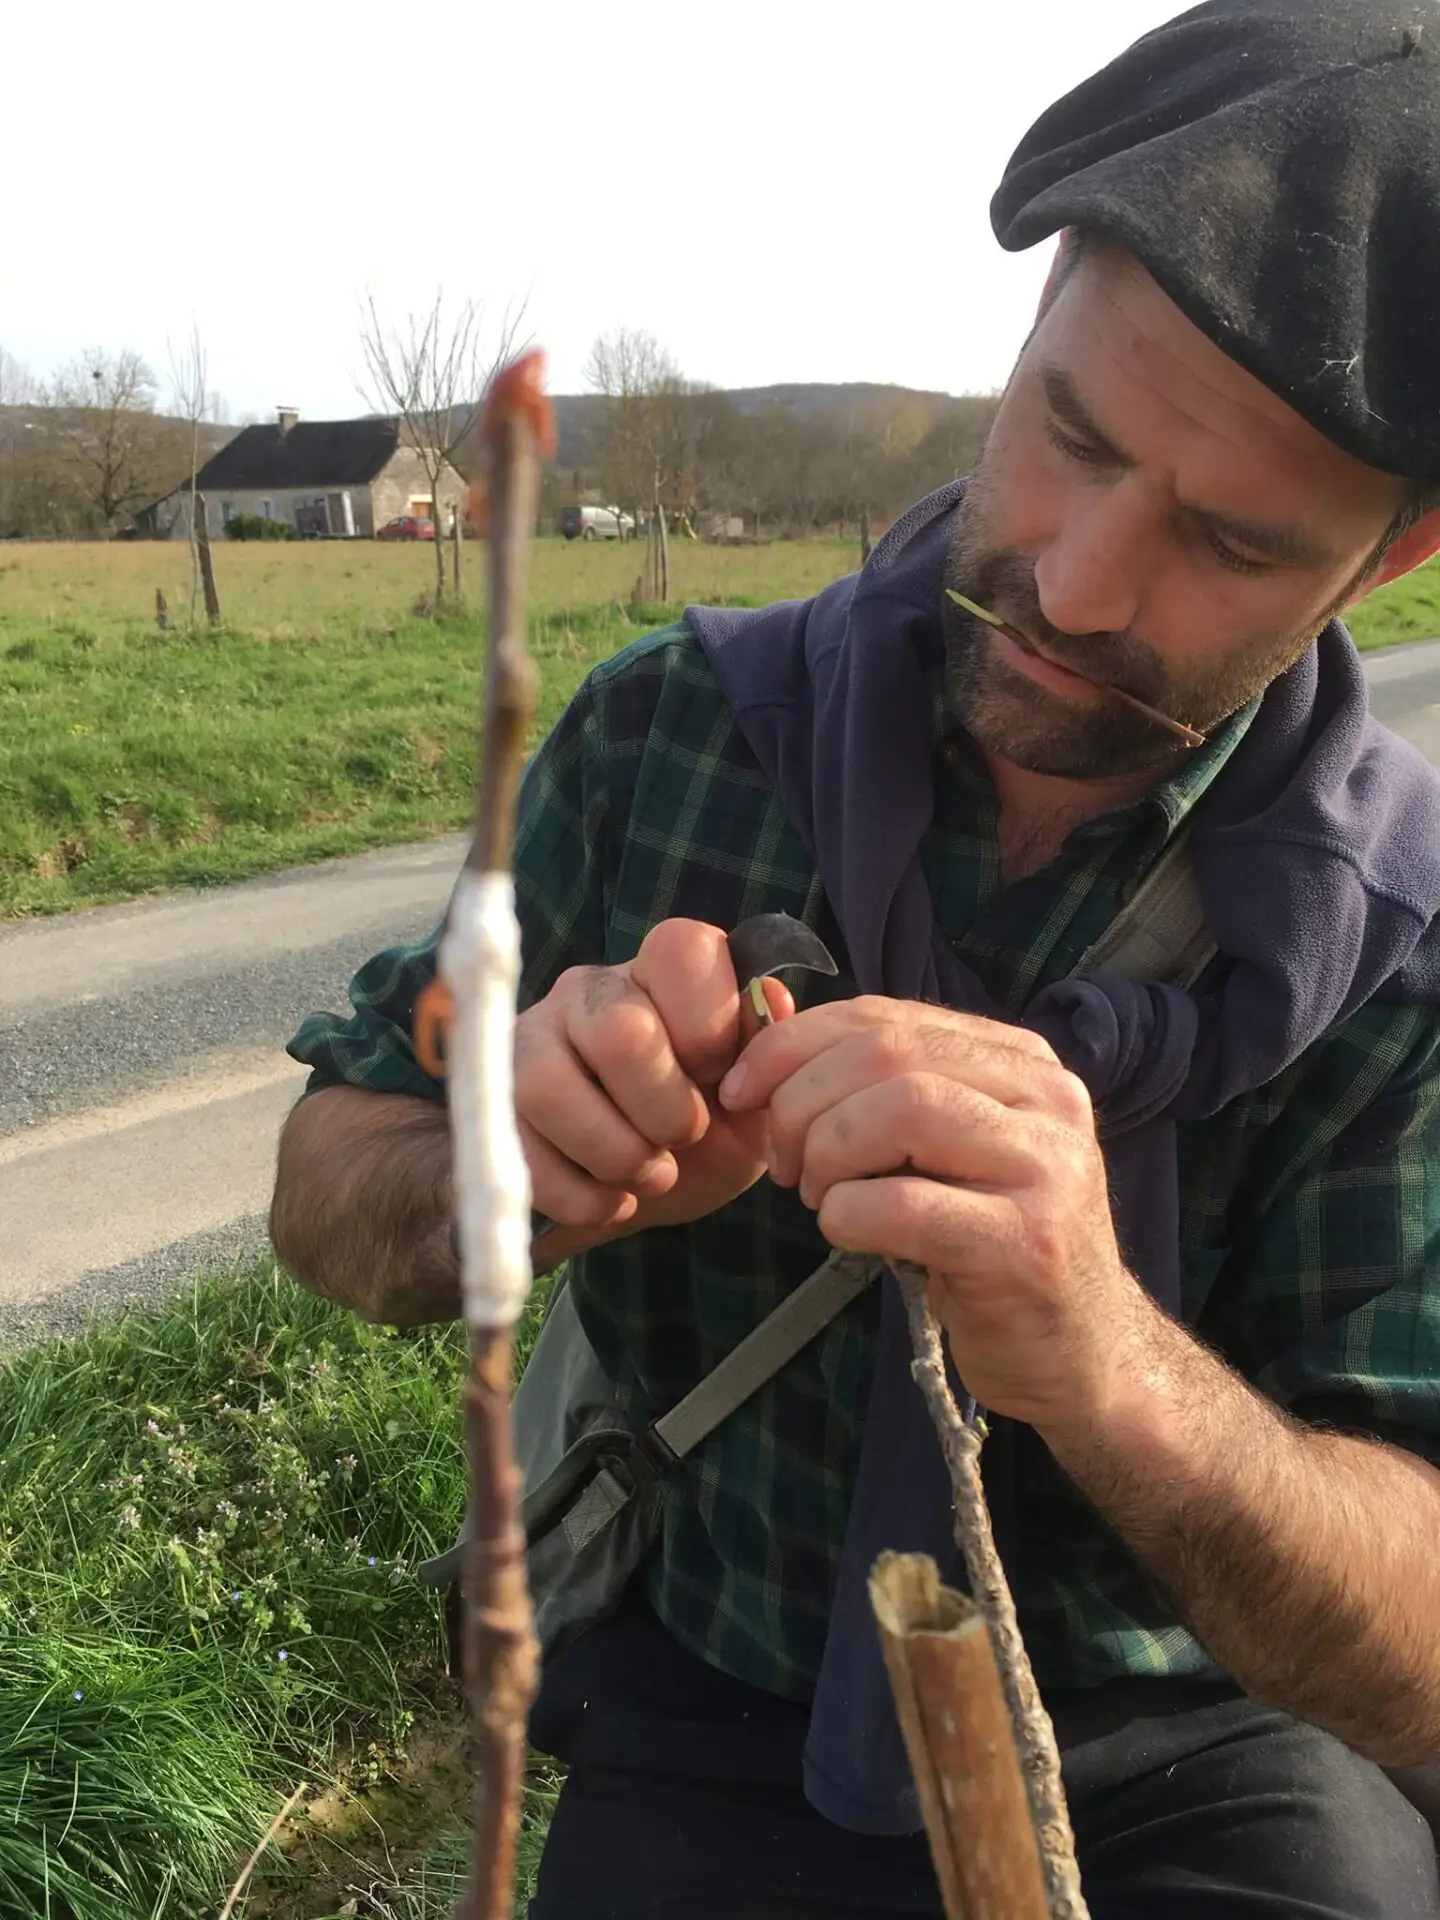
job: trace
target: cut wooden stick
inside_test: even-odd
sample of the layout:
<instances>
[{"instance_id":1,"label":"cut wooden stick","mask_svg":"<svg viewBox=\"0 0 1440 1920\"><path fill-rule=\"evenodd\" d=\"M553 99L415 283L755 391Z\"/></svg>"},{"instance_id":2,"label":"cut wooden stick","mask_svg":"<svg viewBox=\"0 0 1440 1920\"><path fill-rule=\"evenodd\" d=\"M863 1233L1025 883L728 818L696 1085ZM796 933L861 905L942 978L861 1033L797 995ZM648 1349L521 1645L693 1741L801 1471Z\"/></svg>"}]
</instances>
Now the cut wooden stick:
<instances>
[{"instance_id":1,"label":"cut wooden stick","mask_svg":"<svg viewBox=\"0 0 1440 1920\"><path fill-rule=\"evenodd\" d=\"M1104 681L1068 661L1049 663L1059 666L1167 730L1193 748L1206 745L1206 736L1186 723L1172 718L1125 690ZM1025 635L998 616L951 588L946 588L949 598L966 612L1002 634L1029 655L1043 659L1047 657Z\"/></svg>"},{"instance_id":2,"label":"cut wooden stick","mask_svg":"<svg viewBox=\"0 0 1440 1920\"><path fill-rule=\"evenodd\" d=\"M940 1584L935 1564L928 1556L887 1554L878 1561L870 1579L870 1594L948 1920L1047 1920L1048 1902L1035 1835L992 1641L975 1603Z\"/></svg>"},{"instance_id":3,"label":"cut wooden stick","mask_svg":"<svg viewBox=\"0 0 1440 1920\"><path fill-rule=\"evenodd\" d=\"M440 977L416 1023L448 1077L462 1293L472 1352L464 1412L470 1474L470 1538L465 1577L465 1668L474 1714L476 1783L471 1872L461 1911L466 1920L509 1920L529 1710L536 1686L537 1662L520 1515L521 1479L513 1454L510 1397L513 1328L531 1289L529 1176L515 1121L512 1066L520 949L511 864L515 799L535 697L535 673L524 642L524 569L538 502L539 458L553 434L541 387L541 358L533 353L500 372L487 395L481 429L488 460L491 519L489 647L477 779L476 831L450 907L440 949Z\"/></svg>"},{"instance_id":4,"label":"cut wooden stick","mask_svg":"<svg viewBox=\"0 0 1440 1920\"><path fill-rule=\"evenodd\" d=\"M915 1354L912 1371L932 1416L950 1474L955 1501L956 1537L965 1561L972 1597L986 1623L1004 1692L1045 1883L1049 1920L1087 1920L1052 1724L1040 1698L1018 1624L1013 1599L995 1544L980 1474L981 1433L965 1423L949 1386L939 1325L928 1305L925 1269L897 1262L894 1269L904 1297Z\"/></svg>"}]
</instances>

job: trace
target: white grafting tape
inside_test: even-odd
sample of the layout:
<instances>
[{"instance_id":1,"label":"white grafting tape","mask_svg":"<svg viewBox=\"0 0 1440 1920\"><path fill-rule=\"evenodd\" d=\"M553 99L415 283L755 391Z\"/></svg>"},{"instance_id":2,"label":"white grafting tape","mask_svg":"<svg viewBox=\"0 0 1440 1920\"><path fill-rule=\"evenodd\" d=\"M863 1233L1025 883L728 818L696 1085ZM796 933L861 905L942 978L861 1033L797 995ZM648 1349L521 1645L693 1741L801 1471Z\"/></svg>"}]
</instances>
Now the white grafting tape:
<instances>
[{"instance_id":1,"label":"white grafting tape","mask_svg":"<svg viewBox=\"0 0 1440 1920\"><path fill-rule=\"evenodd\" d=\"M455 1003L446 1064L454 1154L457 1218L462 1259L462 1290L466 1320L473 1329L494 1329L512 1325L524 1307L533 1280L530 1259L530 1181L515 1119L513 1057L516 999L520 970L520 937L514 909L514 887L509 874L463 872L457 885L439 955L440 970Z\"/></svg>"}]
</instances>

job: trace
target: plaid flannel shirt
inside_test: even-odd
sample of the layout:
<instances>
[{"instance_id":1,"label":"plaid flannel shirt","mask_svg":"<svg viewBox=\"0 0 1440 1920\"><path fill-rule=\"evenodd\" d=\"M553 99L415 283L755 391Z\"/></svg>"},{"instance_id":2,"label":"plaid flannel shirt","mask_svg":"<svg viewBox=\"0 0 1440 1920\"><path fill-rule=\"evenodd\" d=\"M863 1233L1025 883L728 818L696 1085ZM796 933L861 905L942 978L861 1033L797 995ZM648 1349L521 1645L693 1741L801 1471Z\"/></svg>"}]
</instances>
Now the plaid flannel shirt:
<instances>
[{"instance_id":1,"label":"plaid flannel shirt","mask_svg":"<svg viewBox=\"0 0 1440 1920\"><path fill-rule=\"evenodd\" d=\"M1440 1019L1424 1008L1371 1004L1324 1037L1281 1078L1209 1120L1179 1129L1183 1318L1251 1382L1300 1417L1379 1435L1440 1460ZM567 966L627 961L656 922L682 915L729 927L753 912L784 909L810 922L840 956L844 948L810 859L735 724L696 642L682 623L638 642L593 672L527 769L514 862L524 958L522 1004L540 1000ZM719 1668L785 1696L808 1698L818 1669L857 1462L879 1310L873 1288L695 1451L676 1474L646 1581L650 1600L673 1634ZM1000 1004L1016 1015L1043 986L1064 976L1104 930L1229 755L1252 715L1241 714L1174 779L1142 800L1080 827L1043 871L1001 886L994 792L977 753L945 728L940 688L935 688L935 813L921 852L939 922ZM673 1405L823 1258L827 1250L799 1197L764 1181L696 1228L654 1230L575 1259L570 1278L583 1322L633 1419L643 1423ZM1214 1676L1214 1665L1031 1434L1017 1453L1017 1542L1011 1567L1023 1629L1043 1685L1083 1685L1122 1673ZM351 983L352 1016L312 1015L288 1048L312 1069L311 1088L337 1083L444 1099L411 1050L411 1008L436 965L436 938L372 958ZM833 989L807 975L801 1004Z\"/></svg>"}]
</instances>

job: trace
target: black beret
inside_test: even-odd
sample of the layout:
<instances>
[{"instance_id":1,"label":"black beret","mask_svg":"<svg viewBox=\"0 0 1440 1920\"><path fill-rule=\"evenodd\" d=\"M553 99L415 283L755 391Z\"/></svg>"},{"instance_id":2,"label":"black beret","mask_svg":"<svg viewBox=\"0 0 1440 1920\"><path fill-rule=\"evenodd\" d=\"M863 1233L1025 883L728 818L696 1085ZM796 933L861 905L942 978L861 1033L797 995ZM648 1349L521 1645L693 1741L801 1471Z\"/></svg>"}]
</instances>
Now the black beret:
<instances>
[{"instance_id":1,"label":"black beret","mask_svg":"<svg viewBox=\"0 0 1440 1920\"><path fill-rule=\"evenodd\" d=\"M1440 480L1440 4L1435 0L1211 0L1151 32L1046 112L1016 150L991 205L992 223L1002 247L1021 250L1070 225L1099 229L1123 241L1175 303L1210 339L1339 446L1374 467L1425 481Z\"/></svg>"}]
</instances>

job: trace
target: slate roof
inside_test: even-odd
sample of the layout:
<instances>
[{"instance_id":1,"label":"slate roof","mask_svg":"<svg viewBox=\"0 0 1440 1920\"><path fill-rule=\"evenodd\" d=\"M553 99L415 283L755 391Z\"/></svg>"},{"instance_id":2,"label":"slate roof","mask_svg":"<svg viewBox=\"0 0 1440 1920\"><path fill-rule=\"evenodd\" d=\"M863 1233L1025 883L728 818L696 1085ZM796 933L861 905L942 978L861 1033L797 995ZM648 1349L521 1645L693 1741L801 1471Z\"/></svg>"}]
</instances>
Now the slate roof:
<instances>
[{"instance_id":1,"label":"slate roof","mask_svg":"<svg viewBox=\"0 0 1440 1920\"><path fill-rule=\"evenodd\" d=\"M283 435L277 423L251 425L243 430L199 469L198 484L200 491L307 488L333 488L368 484L380 475L400 445L398 420L381 417L339 421L297 422Z\"/></svg>"}]
</instances>

